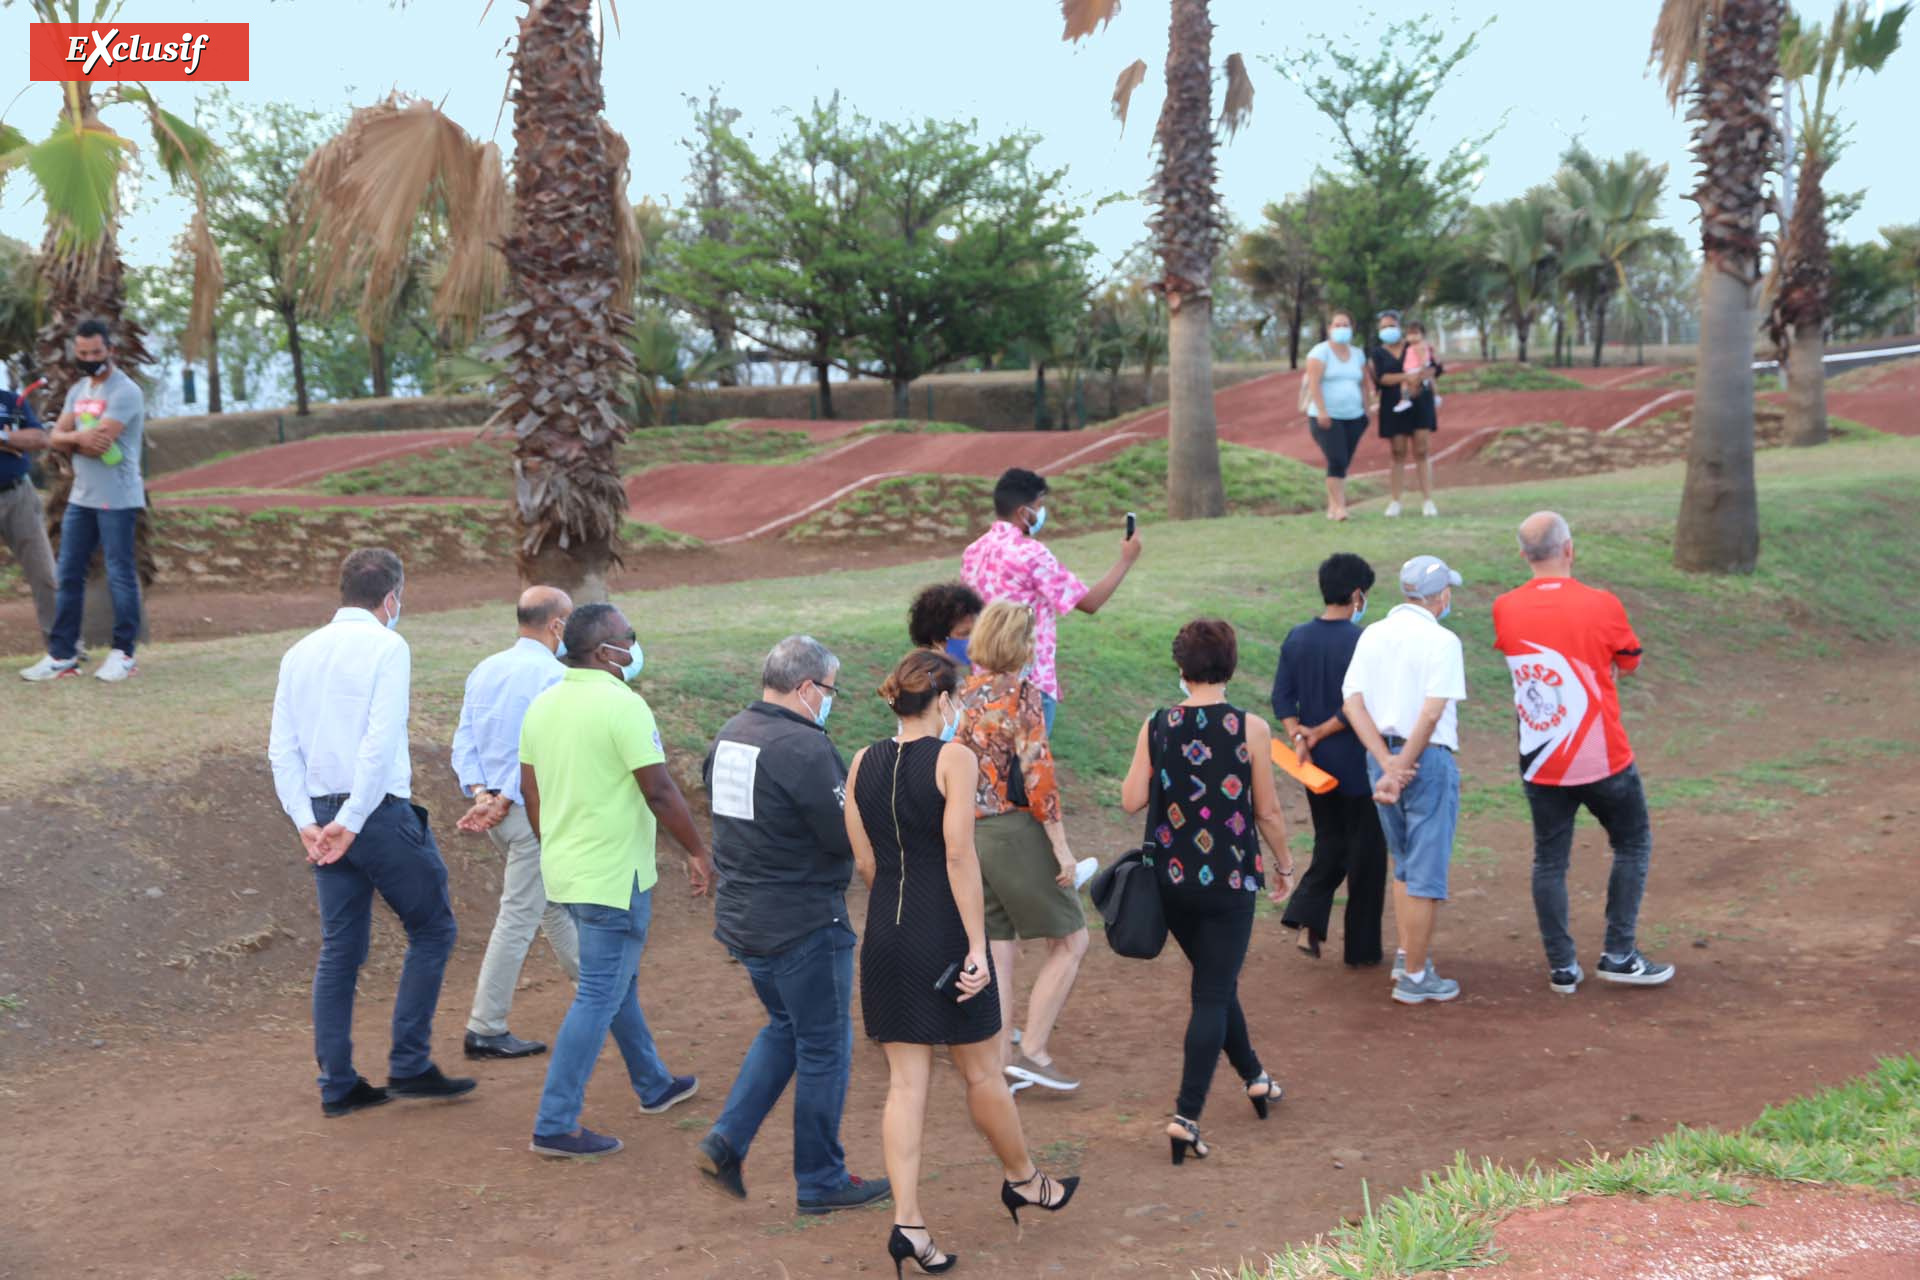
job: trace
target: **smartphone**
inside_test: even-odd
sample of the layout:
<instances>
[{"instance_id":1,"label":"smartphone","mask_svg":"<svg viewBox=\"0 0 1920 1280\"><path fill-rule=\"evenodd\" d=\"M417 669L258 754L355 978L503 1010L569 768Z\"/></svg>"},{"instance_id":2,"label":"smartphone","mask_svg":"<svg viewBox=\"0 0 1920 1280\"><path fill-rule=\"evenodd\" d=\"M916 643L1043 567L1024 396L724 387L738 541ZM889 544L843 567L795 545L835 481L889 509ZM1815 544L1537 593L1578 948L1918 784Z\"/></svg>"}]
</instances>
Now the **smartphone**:
<instances>
[{"instance_id":1,"label":"smartphone","mask_svg":"<svg viewBox=\"0 0 1920 1280\"><path fill-rule=\"evenodd\" d=\"M1135 535L1137 524L1137 519L1136 514L1132 512L1128 512L1125 517L1125 538L1130 541Z\"/></svg>"},{"instance_id":2,"label":"smartphone","mask_svg":"<svg viewBox=\"0 0 1920 1280\"><path fill-rule=\"evenodd\" d=\"M934 985L934 990L957 1002L962 992L957 981L963 961L955 961L948 966Z\"/></svg>"}]
</instances>

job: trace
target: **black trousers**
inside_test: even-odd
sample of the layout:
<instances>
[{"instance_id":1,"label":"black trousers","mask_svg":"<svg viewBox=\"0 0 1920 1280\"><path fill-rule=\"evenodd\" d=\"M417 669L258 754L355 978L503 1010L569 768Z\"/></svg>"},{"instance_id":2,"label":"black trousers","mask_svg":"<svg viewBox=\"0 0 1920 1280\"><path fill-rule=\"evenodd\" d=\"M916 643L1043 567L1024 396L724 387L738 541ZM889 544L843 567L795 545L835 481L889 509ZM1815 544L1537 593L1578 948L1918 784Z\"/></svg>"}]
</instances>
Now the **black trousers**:
<instances>
[{"instance_id":1,"label":"black trousers","mask_svg":"<svg viewBox=\"0 0 1920 1280\"><path fill-rule=\"evenodd\" d=\"M1314 845L1311 863L1283 911L1283 925L1308 929L1316 941L1327 938L1333 900L1344 880L1347 886L1343 944L1345 962L1351 965L1372 965L1382 961L1382 927L1387 871L1387 849L1378 813L1370 796L1348 796L1335 792L1322 795L1307 794L1314 828Z\"/></svg>"},{"instance_id":2,"label":"black trousers","mask_svg":"<svg viewBox=\"0 0 1920 1280\"><path fill-rule=\"evenodd\" d=\"M1248 1027L1237 996L1237 982L1248 948L1254 916L1254 894L1228 890L1170 891L1163 884L1162 901L1170 932L1192 965L1190 1016L1185 1039L1182 1077L1175 1114L1197 1122L1204 1107L1216 1065L1223 1051L1241 1079L1250 1081L1261 1074L1262 1066L1250 1043Z\"/></svg>"}]
</instances>

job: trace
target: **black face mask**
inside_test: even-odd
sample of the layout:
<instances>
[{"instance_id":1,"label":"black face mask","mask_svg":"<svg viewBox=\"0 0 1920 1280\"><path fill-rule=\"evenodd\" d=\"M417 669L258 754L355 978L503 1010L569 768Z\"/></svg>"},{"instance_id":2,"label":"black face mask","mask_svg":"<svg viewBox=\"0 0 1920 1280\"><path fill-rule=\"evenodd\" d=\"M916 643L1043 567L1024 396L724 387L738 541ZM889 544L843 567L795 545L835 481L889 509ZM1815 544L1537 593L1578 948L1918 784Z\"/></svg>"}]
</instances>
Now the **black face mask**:
<instances>
[{"instance_id":1,"label":"black face mask","mask_svg":"<svg viewBox=\"0 0 1920 1280\"><path fill-rule=\"evenodd\" d=\"M91 377L99 375L107 366L107 360L80 360L76 359L75 363L77 368L85 375Z\"/></svg>"}]
</instances>

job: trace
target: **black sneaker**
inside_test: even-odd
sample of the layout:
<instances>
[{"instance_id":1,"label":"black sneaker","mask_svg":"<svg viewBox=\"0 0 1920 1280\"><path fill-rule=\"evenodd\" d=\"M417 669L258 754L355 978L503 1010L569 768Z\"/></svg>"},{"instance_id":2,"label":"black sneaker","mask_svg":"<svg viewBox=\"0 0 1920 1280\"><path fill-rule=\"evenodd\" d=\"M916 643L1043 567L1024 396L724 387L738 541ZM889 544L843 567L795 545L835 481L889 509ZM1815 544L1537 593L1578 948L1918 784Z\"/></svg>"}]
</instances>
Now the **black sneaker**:
<instances>
[{"instance_id":1,"label":"black sneaker","mask_svg":"<svg viewBox=\"0 0 1920 1280\"><path fill-rule=\"evenodd\" d=\"M524 1040L507 1033L485 1036L469 1031L465 1035L464 1048L465 1056L470 1059L517 1059L545 1054L548 1048L544 1043Z\"/></svg>"},{"instance_id":2,"label":"black sneaker","mask_svg":"<svg viewBox=\"0 0 1920 1280\"><path fill-rule=\"evenodd\" d=\"M1641 986L1663 985L1674 977L1676 970L1673 964L1652 962L1636 951L1624 961L1616 961L1604 955L1596 967L1596 977L1609 982Z\"/></svg>"},{"instance_id":3,"label":"black sneaker","mask_svg":"<svg viewBox=\"0 0 1920 1280\"><path fill-rule=\"evenodd\" d=\"M822 1196L796 1201L799 1214L818 1216L845 1209L865 1207L889 1198L891 1194L890 1182L886 1177L867 1180L849 1174L847 1184Z\"/></svg>"},{"instance_id":4,"label":"black sneaker","mask_svg":"<svg viewBox=\"0 0 1920 1280\"><path fill-rule=\"evenodd\" d=\"M696 1165L708 1182L736 1199L744 1200L748 1197L743 1178L743 1162L717 1133L709 1133L698 1143Z\"/></svg>"},{"instance_id":5,"label":"black sneaker","mask_svg":"<svg viewBox=\"0 0 1920 1280\"><path fill-rule=\"evenodd\" d=\"M412 1077L390 1078L386 1091L398 1098L449 1099L459 1097L471 1092L477 1087L477 1082L470 1078L448 1078L435 1066L430 1066L426 1071Z\"/></svg>"},{"instance_id":6,"label":"black sneaker","mask_svg":"<svg viewBox=\"0 0 1920 1280\"><path fill-rule=\"evenodd\" d=\"M691 1076L680 1077L676 1076L666 1090L659 1096L650 1100L640 1099L640 1110L646 1114L661 1114L690 1099L698 1093L699 1078Z\"/></svg>"},{"instance_id":7,"label":"black sneaker","mask_svg":"<svg viewBox=\"0 0 1920 1280\"><path fill-rule=\"evenodd\" d=\"M323 1115L327 1118L338 1118L360 1111L383 1105L391 1101L393 1097L388 1090L376 1087L362 1077L347 1095L334 1102L323 1101Z\"/></svg>"},{"instance_id":8,"label":"black sneaker","mask_svg":"<svg viewBox=\"0 0 1920 1280\"><path fill-rule=\"evenodd\" d=\"M611 1155L623 1149L623 1144L618 1138L597 1134L583 1126L571 1134L547 1135L534 1134L530 1143L530 1151L545 1157L559 1159L579 1159Z\"/></svg>"},{"instance_id":9,"label":"black sneaker","mask_svg":"<svg viewBox=\"0 0 1920 1280\"><path fill-rule=\"evenodd\" d=\"M1574 994L1585 975L1577 961L1566 968L1558 968L1551 971L1550 978L1551 991L1564 995Z\"/></svg>"}]
</instances>

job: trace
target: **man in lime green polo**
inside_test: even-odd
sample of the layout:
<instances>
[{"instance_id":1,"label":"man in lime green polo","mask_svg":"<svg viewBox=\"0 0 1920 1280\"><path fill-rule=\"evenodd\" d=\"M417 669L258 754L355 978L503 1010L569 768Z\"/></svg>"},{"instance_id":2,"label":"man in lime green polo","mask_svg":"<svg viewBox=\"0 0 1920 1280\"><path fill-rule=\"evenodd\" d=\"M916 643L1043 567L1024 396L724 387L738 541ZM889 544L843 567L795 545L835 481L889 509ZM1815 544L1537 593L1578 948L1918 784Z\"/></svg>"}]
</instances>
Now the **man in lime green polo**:
<instances>
[{"instance_id":1,"label":"man in lime green polo","mask_svg":"<svg viewBox=\"0 0 1920 1280\"><path fill-rule=\"evenodd\" d=\"M637 999L637 974L650 920L658 822L689 852L689 874L695 896L706 894L712 876L708 852L666 763L661 738L648 703L628 686L642 670L642 650L627 618L610 604L576 607L564 632L565 677L532 701L523 723L520 744L522 791L527 818L541 846L541 870L550 902L562 904L576 922L581 966L575 998L556 1037L531 1143L533 1152L552 1157L604 1156L622 1149L620 1139L594 1133L578 1123L586 1087L610 1029L619 1047L643 1113L662 1113L697 1093L698 1078L673 1076L658 1055Z\"/></svg>"}]
</instances>

